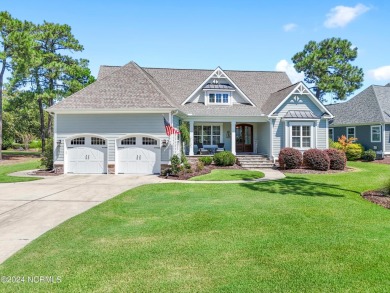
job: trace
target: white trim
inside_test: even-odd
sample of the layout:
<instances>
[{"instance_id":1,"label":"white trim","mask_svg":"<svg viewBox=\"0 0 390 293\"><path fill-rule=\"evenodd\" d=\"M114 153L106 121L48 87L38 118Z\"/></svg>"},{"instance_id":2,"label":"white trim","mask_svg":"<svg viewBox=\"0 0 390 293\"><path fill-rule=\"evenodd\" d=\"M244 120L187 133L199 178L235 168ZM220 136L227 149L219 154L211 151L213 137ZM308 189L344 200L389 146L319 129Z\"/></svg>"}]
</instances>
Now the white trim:
<instances>
[{"instance_id":1,"label":"white trim","mask_svg":"<svg viewBox=\"0 0 390 293\"><path fill-rule=\"evenodd\" d=\"M154 109L149 108L145 108L133 109L135 108L127 109L111 109L107 108L101 109L53 109L49 108L44 110L50 113L65 114L111 114L116 113L114 114L121 113L136 113L145 114L149 113L166 114L171 112L177 110L176 108Z\"/></svg>"},{"instance_id":2,"label":"white trim","mask_svg":"<svg viewBox=\"0 0 390 293\"><path fill-rule=\"evenodd\" d=\"M194 121L189 121L190 127L189 126L190 130L189 128L190 136L190 142L189 155L192 156L194 155Z\"/></svg>"},{"instance_id":3,"label":"white trim","mask_svg":"<svg viewBox=\"0 0 390 293\"><path fill-rule=\"evenodd\" d=\"M220 128L220 142L218 143L222 143L224 142L223 127L223 123L219 123L205 122L196 122L195 121L194 126L202 126L202 132L201 136L203 141L203 126L219 126ZM212 128L211 130L211 134L210 135L212 140L212 138L213 136L217 136L212 134ZM211 146L213 144L211 140ZM197 136L199 136L198 134Z\"/></svg>"},{"instance_id":4,"label":"white trim","mask_svg":"<svg viewBox=\"0 0 390 293\"><path fill-rule=\"evenodd\" d=\"M57 116L54 112L54 127L53 132L54 130L53 139L53 162L57 161L56 153L57 149L58 147L60 152L62 142L59 143L61 144L57 144ZM54 169L54 166L53 167Z\"/></svg>"},{"instance_id":5,"label":"white trim","mask_svg":"<svg viewBox=\"0 0 390 293\"><path fill-rule=\"evenodd\" d=\"M290 140L288 146L299 150L307 150L315 147L314 142L315 144L314 138L315 132L313 128L315 127L314 122L307 122L301 121L303 122L290 122L289 133L289 138ZM292 146L292 126L310 126L310 147L302 147L302 145L301 143L301 147L297 148ZM302 130L301 133L300 137L302 138Z\"/></svg>"},{"instance_id":6,"label":"white trim","mask_svg":"<svg viewBox=\"0 0 390 293\"><path fill-rule=\"evenodd\" d=\"M371 143L378 143L382 142L382 132L381 125L371 125L370 128L370 139ZM375 127L379 127L379 136L380 136L378 141L375 141L371 138L373 138L373 128Z\"/></svg>"},{"instance_id":7,"label":"white trim","mask_svg":"<svg viewBox=\"0 0 390 293\"><path fill-rule=\"evenodd\" d=\"M386 134L385 129L386 125L384 124L382 124L382 149L383 153L386 153Z\"/></svg>"},{"instance_id":8,"label":"white trim","mask_svg":"<svg viewBox=\"0 0 390 293\"><path fill-rule=\"evenodd\" d=\"M318 146L318 130L319 124L318 122L314 122L315 136L315 143L314 147L317 148Z\"/></svg>"},{"instance_id":9,"label":"white trim","mask_svg":"<svg viewBox=\"0 0 390 293\"><path fill-rule=\"evenodd\" d=\"M223 95L227 93L223 93L218 90L218 91L207 90L206 92L205 90L205 101L204 101L206 106L210 105L214 106L215 105L219 106L221 105L230 106L233 104L232 101L233 99L231 93L228 93L228 103L223 103ZM215 102L211 103L209 100L209 96L210 94L214 94L214 96ZM217 94L221 94L221 103L217 103L216 100L216 96Z\"/></svg>"},{"instance_id":10,"label":"white trim","mask_svg":"<svg viewBox=\"0 0 390 293\"><path fill-rule=\"evenodd\" d=\"M235 156L236 154L236 131L235 133L236 125L236 121L231 121L231 151Z\"/></svg>"},{"instance_id":11,"label":"white trim","mask_svg":"<svg viewBox=\"0 0 390 293\"><path fill-rule=\"evenodd\" d=\"M334 117L324 105L318 100L306 86L303 82L299 82L295 88L291 91L289 95L270 112L270 116L288 100L292 95L299 94L306 95L316 104L318 108L322 110L330 116L330 117L327 118L332 118ZM301 91L302 85L306 91Z\"/></svg>"},{"instance_id":12,"label":"white trim","mask_svg":"<svg viewBox=\"0 0 390 293\"><path fill-rule=\"evenodd\" d=\"M270 119L269 121L270 135L270 158L275 164L275 160L273 154L273 125L272 120L274 119Z\"/></svg>"},{"instance_id":13,"label":"white trim","mask_svg":"<svg viewBox=\"0 0 390 293\"><path fill-rule=\"evenodd\" d=\"M353 138L356 138L356 127L352 126L354 127L346 127L346 138L349 139L348 129L354 129L354 133Z\"/></svg>"},{"instance_id":14,"label":"white trim","mask_svg":"<svg viewBox=\"0 0 390 293\"><path fill-rule=\"evenodd\" d=\"M330 139L329 134L329 130L332 130L332 137L331 138L334 142L334 127L328 127L328 126L327 124L328 130L327 141L327 145L329 145L329 137Z\"/></svg>"},{"instance_id":15,"label":"white trim","mask_svg":"<svg viewBox=\"0 0 390 293\"><path fill-rule=\"evenodd\" d=\"M185 105L198 91L202 89L207 82L215 75L217 75L216 79L217 78L226 78L235 88L237 92L241 95L253 106L255 106L253 102L243 93L240 89L228 76L222 69L218 66L210 75L209 77L205 79L205 81L200 84L198 88L193 91L188 98L187 97L181 105Z\"/></svg>"}]
</instances>

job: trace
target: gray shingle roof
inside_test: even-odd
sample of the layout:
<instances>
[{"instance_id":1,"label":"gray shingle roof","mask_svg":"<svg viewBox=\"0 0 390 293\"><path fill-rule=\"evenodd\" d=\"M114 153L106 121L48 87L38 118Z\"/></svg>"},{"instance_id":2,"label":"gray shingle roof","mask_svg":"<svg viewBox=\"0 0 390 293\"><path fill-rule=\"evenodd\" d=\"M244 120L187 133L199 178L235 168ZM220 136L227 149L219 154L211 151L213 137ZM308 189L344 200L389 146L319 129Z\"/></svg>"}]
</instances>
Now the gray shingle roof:
<instances>
[{"instance_id":1,"label":"gray shingle roof","mask_svg":"<svg viewBox=\"0 0 390 293\"><path fill-rule=\"evenodd\" d=\"M270 94L268 98L264 104L263 102L262 108L263 112L268 114L272 114L271 112L286 98L297 85L299 83L295 83L295 84L290 85Z\"/></svg>"},{"instance_id":2,"label":"gray shingle roof","mask_svg":"<svg viewBox=\"0 0 390 293\"><path fill-rule=\"evenodd\" d=\"M247 71L223 70L227 75L256 106L242 104L230 106L205 105L198 103L193 103L181 105L211 74L215 70L181 69L153 68L141 68L135 62L131 62L123 67L113 66L101 66L97 81L52 107L53 110L70 109L94 109L167 108L176 108L187 114L207 116L250 116L268 114L263 106L267 103L280 103L281 96L270 94L292 85L285 72Z\"/></svg>"},{"instance_id":3,"label":"gray shingle roof","mask_svg":"<svg viewBox=\"0 0 390 293\"><path fill-rule=\"evenodd\" d=\"M320 119L321 117L316 116L313 112L305 110L298 111L290 110L285 114L284 118L301 119Z\"/></svg>"},{"instance_id":4,"label":"gray shingle roof","mask_svg":"<svg viewBox=\"0 0 390 293\"><path fill-rule=\"evenodd\" d=\"M331 125L350 125L359 124L382 123L390 123L390 87L382 86L372 85L346 102L329 105L326 106L335 117Z\"/></svg>"},{"instance_id":5,"label":"gray shingle roof","mask_svg":"<svg viewBox=\"0 0 390 293\"><path fill-rule=\"evenodd\" d=\"M167 95L159 89L159 86L154 83L144 71L133 62L131 62L120 68L115 70L110 74L98 80L85 88L53 106L49 109L55 110L76 109L89 110L98 109L130 109L151 108L175 108Z\"/></svg>"}]
</instances>

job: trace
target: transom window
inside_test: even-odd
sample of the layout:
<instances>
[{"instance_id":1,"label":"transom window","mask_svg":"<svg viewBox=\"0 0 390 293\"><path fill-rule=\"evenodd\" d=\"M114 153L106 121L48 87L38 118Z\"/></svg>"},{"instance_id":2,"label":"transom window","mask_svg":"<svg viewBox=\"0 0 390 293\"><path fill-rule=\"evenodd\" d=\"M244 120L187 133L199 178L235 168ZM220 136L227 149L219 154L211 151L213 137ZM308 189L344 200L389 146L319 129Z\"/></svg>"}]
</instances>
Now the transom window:
<instances>
[{"instance_id":1,"label":"transom window","mask_svg":"<svg viewBox=\"0 0 390 293\"><path fill-rule=\"evenodd\" d=\"M371 142L381 142L381 126L377 125L379 126L371 126Z\"/></svg>"},{"instance_id":2,"label":"transom window","mask_svg":"<svg viewBox=\"0 0 390 293\"><path fill-rule=\"evenodd\" d=\"M131 137L121 140L121 144L124 145L136 145L136 137Z\"/></svg>"},{"instance_id":3,"label":"transom window","mask_svg":"<svg viewBox=\"0 0 390 293\"><path fill-rule=\"evenodd\" d=\"M85 145L85 137L80 137L76 138L71 140L71 145Z\"/></svg>"},{"instance_id":4,"label":"transom window","mask_svg":"<svg viewBox=\"0 0 390 293\"><path fill-rule=\"evenodd\" d=\"M347 139L352 138L356 138L355 131L355 127L348 127L346 128L347 132Z\"/></svg>"},{"instance_id":5,"label":"transom window","mask_svg":"<svg viewBox=\"0 0 390 293\"><path fill-rule=\"evenodd\" d=\"M156 140L152 138L146 137L142 137L142 144L145 145L157 145L157 140Z\"/></svg>"},{"instance_id":6,"label":"transom window","mask_svg":"<svg viewBox=\"0 0 390 293\"><path fill-rule=\"evenodd\" d=\"M328 135L330 139L334 140L334 129L333 128L329 128L328 131Z\"/></svg>"},{"instance_id":7,"label":"transom window","mask_svg":"<svg viewBox=\"0 0 390 293\"><path fill-rule=\"evenodd\" d=\"M216 145L221 142L222 142L222 136L221 138L222 133L220 125L195 125L194 128L194 143L196 144L201 143L205 145Z\"/></svg>"},{"instance_id":8,"label":"transom window","mask_svg":"<svg viewBox=\"0 0 390 293\"><path fill-rule=\"evenodd\" d=\"M227 93L210 93L209 96L209 103L212 104L228 104L229 102L229 94Z\"/></svg>"},{"instance_id":9,"label":"transom window","mask_svg":"<svg viewBox=\"0 0 390 293\"><path fill-rule=\"evenodd\" d=\"M106 143L104 139L96 137L91 137L91 145L105 145Z\"/></svg>"},{"instance_id":10,"label":"transom window","mask_svg":"<svg viewBox=\"0 0 390 293\"><path fill-rule=\"evenodd\" d=\"M299 148L310 148L311 146L311 128L310 126L302 125L295 125L297 126L292 126L292 147Z\"/></svg>"}]
</instances>

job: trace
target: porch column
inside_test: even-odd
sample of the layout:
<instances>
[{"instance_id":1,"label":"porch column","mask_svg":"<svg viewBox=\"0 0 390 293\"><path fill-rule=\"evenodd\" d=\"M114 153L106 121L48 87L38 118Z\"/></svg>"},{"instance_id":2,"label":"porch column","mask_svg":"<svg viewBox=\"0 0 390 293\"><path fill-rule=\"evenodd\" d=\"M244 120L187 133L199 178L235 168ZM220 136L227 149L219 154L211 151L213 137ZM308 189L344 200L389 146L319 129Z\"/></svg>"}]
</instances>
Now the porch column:
<instances>
[{"instance_id":1,"label":"porch column","mask_svg":"<svg viewBox=\"0 0 390 293\"><path fill-rule=\"evenodd\" d=\"M231 121L231 151L235 156L236 154L236 135L235 131L236 127L236 121Z\"/></svg>"},{"instance_id":2,"label":"porch column","mask_svg":"<svg viewBox=\"0 0 390 293\"><path fill-rule=\"evenodd\" d=\"M190 127L189 126L190 138L189 155L192 156L194 155L194 121L190 121L189 123Z\"/></svg>"}]
</instances>

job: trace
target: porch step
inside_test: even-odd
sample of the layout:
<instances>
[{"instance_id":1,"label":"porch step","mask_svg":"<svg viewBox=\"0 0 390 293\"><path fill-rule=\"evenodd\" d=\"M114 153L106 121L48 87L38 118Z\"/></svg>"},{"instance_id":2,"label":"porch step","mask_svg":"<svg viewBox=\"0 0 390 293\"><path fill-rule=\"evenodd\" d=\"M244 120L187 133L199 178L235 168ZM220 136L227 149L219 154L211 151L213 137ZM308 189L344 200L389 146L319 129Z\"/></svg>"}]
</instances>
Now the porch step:
<instances>
[{"instance_id":1,"label":"porch step","mask_svg":"<svg viewBox=\"0 0 390 293\"><path fill-rule=\"evenodd\" d=\"M266 168L270 168L274 167L274 163L267 158L267 157L260 155L238 155L237 158L238 164L242 166L241 167L249 169Z\"/></svg>"}]
</instances>

